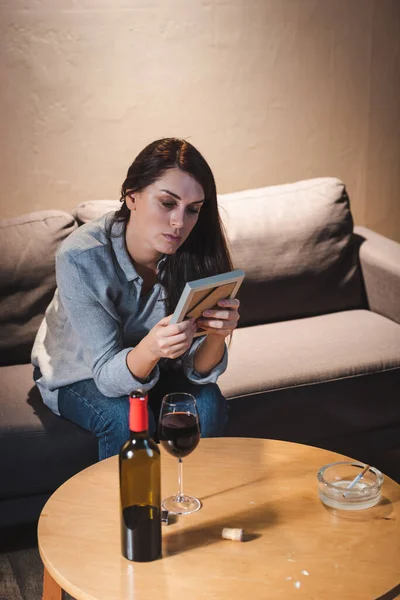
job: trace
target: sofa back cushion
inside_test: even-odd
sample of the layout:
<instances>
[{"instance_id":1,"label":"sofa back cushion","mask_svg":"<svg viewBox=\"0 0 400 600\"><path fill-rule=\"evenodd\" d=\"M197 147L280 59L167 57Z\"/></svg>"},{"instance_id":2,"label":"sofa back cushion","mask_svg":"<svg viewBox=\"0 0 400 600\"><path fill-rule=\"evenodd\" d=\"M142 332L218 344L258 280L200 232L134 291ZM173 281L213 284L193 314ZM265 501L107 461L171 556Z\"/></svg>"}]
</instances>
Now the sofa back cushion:
<instances>
[{"instance_id":1,"label":"sofa back cushion","mask_svg":"<svg viewBox=\"0 0 400 600\"><path fill-rule=\"evenodd\" d=\"M119 210L121 207L121 202L118 200L90 200L79 204L73 211L73 214L79 225L84 224L92 220L100 217L109 212Z\"/></svg>"},{"instance_id":2,"label":"sofa back cushion","mask_svg":"<svg viewBox=\"0 0 400 600\"><path fill-rule=\"evenodd\" d=\"M55 253L59 245L77 226L75 219L67 213L55 210L30 213L16 218L0 220L0 246L1 266L0 289L0 365L8 365L29 362L32 344L46 308L50 302L56 286L54 263Z\"/></svg>"},{"instance_id":3,"label":"sofa back cushion","mask_svg":"<svg viewBox=\"0 0 400 600\"><path fill-rule=\"evenodd\" d=\"M235 267L244 269L246 277L239 293L241 304L240 326L244 326L321 314L365 306L360 272L358 266L358 248L353 237L353 220L344 183L336 178L315 178L294 183L247 190L218 196L221 217L226 229ZM83 223L120 207L119 200L100 200L81 203L73 212L78 222Z\"/></svg>"},{"instance_id":4,"label":"sofa back cushion","mask_svg":"<svg viewBox=\"0 0 400 600\"><path fill-rule=\"evenodd\" d=\"M360 307L364 305L362 284L358 263L358 252L353 236L353 220L344 183L335 178L318 178L293 183L243 191L219 196L220 213L230 242L235 267L243 269L247 273L239 295L242 304L240 325L244 326L321 314Z\"/></svg>"}]
</instances>

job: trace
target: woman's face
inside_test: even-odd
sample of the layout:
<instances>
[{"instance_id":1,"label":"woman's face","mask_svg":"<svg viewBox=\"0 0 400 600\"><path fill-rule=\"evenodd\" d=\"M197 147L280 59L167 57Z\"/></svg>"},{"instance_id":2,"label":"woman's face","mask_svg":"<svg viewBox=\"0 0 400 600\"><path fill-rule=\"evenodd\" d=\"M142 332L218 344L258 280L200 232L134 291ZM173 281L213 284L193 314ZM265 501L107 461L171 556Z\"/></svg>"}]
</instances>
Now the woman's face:
<instances>
[{"instance_id":1,"label":"woman's face","mask_svg":"<svg viewBox=\"0 0 400 600\"><path fill-rule=\"evenodd\" d=\"M127 245L143 256L158 258L162 255L175 253L188 237L197 222L200 210L204 202L204 192L202 186L190 175L178 168L170 168L157 181L140 192L127 193L126 202L131 213L127 228Z\"/></svg>"}]
</instances>

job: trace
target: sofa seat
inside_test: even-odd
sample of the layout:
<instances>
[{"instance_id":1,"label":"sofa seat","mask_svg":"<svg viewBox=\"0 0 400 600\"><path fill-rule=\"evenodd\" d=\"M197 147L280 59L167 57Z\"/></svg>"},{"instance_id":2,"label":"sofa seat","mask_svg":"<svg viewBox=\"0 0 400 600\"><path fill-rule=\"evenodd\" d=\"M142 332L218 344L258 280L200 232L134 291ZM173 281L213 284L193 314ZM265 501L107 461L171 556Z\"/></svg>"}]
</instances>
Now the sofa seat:
<instances>
[{"instance_id":1,"label":"sofa seat","mask_svg":"<svg viewBox=\"0 0 400 600\"><path fill-rule=\"evenodd\" d=\"M257 393L261 390L266 391L329 381L395 369L400 369L400 325L382 316L367 310L352 310L313 317L261 325L239 329L235 332L229 352L229 372L219 377L219 384L226 397L231 398Z\"/></svg>"},{"instance_id":2,"label":"sofa seat","mask_svg":"<svg viewBox=\"0 0 400 600\"><path fill-rule=\"evenodd\" d=\"M220 377L219 384L231 405L238 399L245 399L251 396L265 407L265 418L260 414L260 426L265 427L265 421L269 419L267 405L275 411L273 392L303 386L305 398L301 402L301 396L296 396L305 415L313 411L312 404L306 405L312 395L309 390L323 383L356 378L400 369L400 325L384 317L366 310L353 310L314 317L243 328L236 331L230 348L229 373ZM43 403L39 393L33 382L31 365L15 365L1 368L2 400L0 404L0 438L3 455L7 460L0 461L0 500L15 499L20 496L44 494L53 490L75 473L97 460L97 443L93 435L55 415ZM372 418L375 426L386 426L391 417L388 407L381 412L375 398ZM342 418L350 421L352 428L357 417L357 397L353 406L345 408L350 412ZM284 404L288 413L285 437L294 439L295 435L290 426L290 404ZM239 409L241 428L246 423L246 411L241 404ZM329 388L324 387L325 392L318 397L318 403L328 402ZM315 423L312 427L317 437L321 434L323 427L315 429ZM21 479L19 466L24 462L24 475ZM344 423L340 421L337 429L344 431ZM363 426L370 427L367 414ZM359 402L369 403L366 394ZM293 428L297 427L298 419L293 417ZM272 422L271 437L280 437L274 432ZM303 441L310 441L305 432ZM327 427L335 429L333 421ZM382 402L384 402L384 391L382 387ZM234 409L231 414L235 422ZM302 427L304 433L308 427Z\"/></svg>"},{"instance_id":3,"label":"sofa seat","mask_svg":"<svg viewBox=\"0 0 400 600\"><path fill-rule=\"evenodd\" d=\"M0 463L0 512L1 501L25 496L45 494L52 491L78 471L97 461L97 442L95 437L81 428L53 414L43 403L32 377L33 368L30 364L1 367L2 399L0 406L0 441L2 452L2 459ZM25 466L21 472L21 465Z\"/></svg>"},{"instance_id":4,"label":"sofa seat","mask_svg":"<svg viewBox=\"0 0 400 600\"><path fill-rule=\"evenodd\" d=\"M314 445L341 453L376 466L388 475L398 480L398 446L400 419L398 390L400 373L400 325L378 314L365 310L353 310L307 318L237 329L231 345L229 360L229 375L223 374L219 380L220 387L229 401L229 419L225 435L230 436L273 438Z\"/></svg>"}]
</instances>

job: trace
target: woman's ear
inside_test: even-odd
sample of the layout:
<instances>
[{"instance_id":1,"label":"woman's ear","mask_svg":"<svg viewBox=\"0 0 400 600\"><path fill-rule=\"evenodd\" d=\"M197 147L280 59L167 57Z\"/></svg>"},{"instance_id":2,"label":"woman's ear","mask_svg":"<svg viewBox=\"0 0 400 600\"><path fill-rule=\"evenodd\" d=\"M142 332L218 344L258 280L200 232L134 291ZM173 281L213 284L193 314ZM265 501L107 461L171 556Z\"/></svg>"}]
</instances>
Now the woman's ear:
<instances>
[{"instance_id":1,"label":"woman's ear","mask_svg":"<svg viewBox=\"0 0 400 600\"><path fill-rule=\"evenodd\" d=\"M135 197L133 193L129 194L126 194L125 201L127 206L129 210L136 210L136 204Z\"/></svg>"}]
</instances>

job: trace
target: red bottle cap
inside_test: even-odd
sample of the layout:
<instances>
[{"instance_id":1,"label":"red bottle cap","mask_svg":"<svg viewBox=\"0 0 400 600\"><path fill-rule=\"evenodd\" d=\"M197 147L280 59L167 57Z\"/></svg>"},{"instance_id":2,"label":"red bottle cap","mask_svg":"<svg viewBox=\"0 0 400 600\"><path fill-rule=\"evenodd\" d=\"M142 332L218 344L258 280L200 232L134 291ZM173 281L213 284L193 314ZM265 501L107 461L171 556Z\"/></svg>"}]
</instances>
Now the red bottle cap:
<instances>
[{"instance_id":1,"label":"red bottle cap","mask_svg":"<svg viewBox=\"0 0 400 600\"><path fill-rule=\"evenodd\" d=\"M147 394L140 392L136 391L131 393L129 398L130 404L129 423L129 427L131 431L136 432L142 432L148 430L148 398Z\"/></svg>"}]
</instances>

